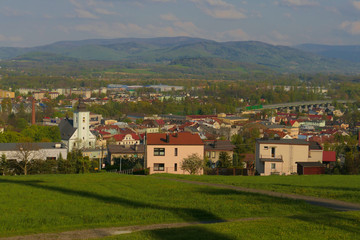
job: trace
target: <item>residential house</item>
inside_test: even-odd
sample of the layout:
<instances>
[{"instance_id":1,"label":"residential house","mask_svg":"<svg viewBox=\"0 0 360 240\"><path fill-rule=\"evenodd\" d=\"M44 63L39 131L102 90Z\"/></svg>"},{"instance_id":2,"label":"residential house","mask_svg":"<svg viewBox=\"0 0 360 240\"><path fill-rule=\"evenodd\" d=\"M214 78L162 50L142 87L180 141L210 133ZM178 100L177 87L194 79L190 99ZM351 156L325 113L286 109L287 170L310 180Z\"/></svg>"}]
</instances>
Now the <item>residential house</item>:
<instances>
[{"instance_id":1,"label":"residential house","mask_svg":"<svg viewBox=\"0 0 360 240\"><path fill-rule=\"evenodd\" d=\"M220 155L221 152L225 152L227 154L231 157L231 160L233 160L233 154L235 147L230 141L226 140L205 140L204 142L204 146L205 156L209 159L207 160L211 161L212 167L216 167L218 163Z\"/></svg>"},{"instance_id":2,"label":"residential house","mask_svg":"<svg viewBox=\"0 0 360 240\"><path fill-rule=\"evenodd\" d=\"M128 133L130 134L117 134L113 136L113 137L115 141L116 145L139 145L140 143L140 138L137 134L133 133Z\"/></svg>"},{"instance_id":3,"label":"residential house","mask_svg":"<svg viewBox=\"0 0 360 240\"><path fill-rule=\"evenodd\" d=\"M145 154L145 146L143 145L109 145L107 150L108 154L107 160L110 165L114 165L116 161L116 159L122 159L126 158L127 159L131 158L136 159L140 159L140 162L143 163Z\"/></svg>"},{"instance_id":4,"label":"residential house","mask_svg":"<svg viewBox=\"0 0 360 240\"><path fill-rule=\"evenodd\" d=\"M145 166L150 169L150 174L157 173L166 173L187 174L186 171L181 170L181 164L184 158L186 158L193 154L197 154L202 160L204 156L204 144L198 134L194 134L187 132L180 132L172 134L159 133L147 134L146 139L146 151Z\"/></svg>"},{"instance_id":5,"label":"residential house","mask_svg":"<svg viewBox=\"0 0 360 240\"><path fill-rule=\"evenodd\" d=\"M260 175L283 174L287 175L297 173L297 163L308 162L322 162L322 148L318 143L314 142L309 142L304 140L294 139L258 139L256 142L256 170Z\"/></svg>"}]
</instances>

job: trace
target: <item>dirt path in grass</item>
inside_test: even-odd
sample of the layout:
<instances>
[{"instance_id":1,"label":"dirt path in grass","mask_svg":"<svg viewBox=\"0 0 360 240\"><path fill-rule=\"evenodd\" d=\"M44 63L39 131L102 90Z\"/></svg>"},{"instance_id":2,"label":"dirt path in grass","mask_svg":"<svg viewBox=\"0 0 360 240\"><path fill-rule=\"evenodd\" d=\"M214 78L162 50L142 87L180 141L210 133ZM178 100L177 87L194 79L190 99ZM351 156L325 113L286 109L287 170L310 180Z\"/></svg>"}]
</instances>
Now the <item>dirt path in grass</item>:
<instances>
[{"instance_id":1,"label":"dirt path in grass","mask_svg":"<svg viewBox=\"0 0 360 240\"><path fill-rule=\"evenodd\" d=\"M202 221L196 222L188 222L178 223L162 224L146 225L142 225L119 227L105 228L91 229L70 231L57 233L46 233L30 235L9 237L4 238L0 238L0 240L75 240L86 239L101 238L109 236L124 234L140 231L149 230L176 228L209 224L225 222L232 222L251 221L263 218L241 218L243 219L227 220Z\"/></svg>"},{"instance_id":2,"label":"dirt path in grass","mask_svg":"<svg viewBox=\"0 0 360 240\"><path fill-rule=\"evenodd\" d=\"M300 195L284 193L279 192L275 192L267 190L257 189L253 189L236 186L221 184L203 182L193 181L181 179L177 179L162 177L156 177L162 179L167 180L186 183L198 185L210 186L219 188L230 189L237 191L244 192L260 194L277 197L293 199L298 200L303 200L311 204L329 208L339 211L360 211L360 204L353 203L341 201L339 200L320 198L309 196Z\"/></svg>"}]
</instances>

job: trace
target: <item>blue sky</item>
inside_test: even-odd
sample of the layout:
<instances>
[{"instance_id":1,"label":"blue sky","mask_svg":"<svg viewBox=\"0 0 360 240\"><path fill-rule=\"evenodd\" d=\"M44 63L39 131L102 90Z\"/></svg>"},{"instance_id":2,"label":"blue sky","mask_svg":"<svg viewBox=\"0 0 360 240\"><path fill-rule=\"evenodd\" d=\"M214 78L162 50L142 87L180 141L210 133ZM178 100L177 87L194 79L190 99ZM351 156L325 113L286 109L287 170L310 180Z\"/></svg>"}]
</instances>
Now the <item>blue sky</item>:
<instances>
[{"instance_id":1,"label":"blue sky","mask_svg":"<svg viewBox=\"0 0 360 240\"><path fill-rule=\"evenodd\" d=\"M221 41L237 41L252 40L261 41L277 45L292 45L304 43L313 43L339 45L360 45L360 1L346 0L0 0L0 46L16 46L25 47L42 45L64 40L78 40L94 38L151 37L163 37L184 36L197 37Z\"/></svg>"}]
</instances>

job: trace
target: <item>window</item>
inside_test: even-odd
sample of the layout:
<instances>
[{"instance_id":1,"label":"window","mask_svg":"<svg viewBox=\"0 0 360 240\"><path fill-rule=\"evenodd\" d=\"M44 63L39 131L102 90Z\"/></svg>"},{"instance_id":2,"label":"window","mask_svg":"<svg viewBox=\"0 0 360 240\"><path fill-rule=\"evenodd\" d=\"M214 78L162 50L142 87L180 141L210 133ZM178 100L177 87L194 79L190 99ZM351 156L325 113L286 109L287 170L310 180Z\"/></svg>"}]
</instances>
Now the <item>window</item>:
<instances>
[{"instance_id":1,"label":"window","mask_svg":"<svg viewBox=\"0 0 360 240\"><path fill-rule=\"evenodd\" d=\"M271 169L274 170L276 169L276 164L275 163L271 163Z\"/></svg>"},{"instance_id":2,"label":"window","mask_svg":"<svg viewBox=\"0 0 360 240\"><path fill-rule=\"evenodd\" d=\"M212 158L215 158L216 157L216 153L214 152L212 152Z\"/></svg>"},{"instance_id":3,"label":"window","mask_svg":"<svg viewBox=\"0 0 360 240\"><path fill-rule=\"evenodd\" d=\"M83 123L85 123L85 117L83 117Z\"/></svg>"},{"instance_id":4,"label":"window","mask_svg":"<svg viewBox=\"0 0 360 240\"><path fill-rule=\"evenodd\" d=\"M175 148L175 150L174 155L177 156L178 156L178 148Z\"/></svg>"},{"instance_id":5,"label":"window","mask_svg":"<svg viewBox=\"0 0 360 240\"><path fill-rule=\"evenodd\" d=\"M264 146L264 150L268 150L268 146Z\"/></svg>"},{"instance_id":6,"label":"window","mask_svg":"<svg viewBox=\"0 0 360 240\"><path fill-rule=\"evenodd\" d=\"M174 166L174 171L177 171L177 163L175 163Z\"/></svg>"},{"instance_id":7,"label":"window","mask_svg":"<svg viewBox=\"0 0 360 240\"><path fill-rule=\"evenodd\" d=\"M271 149L271 157L275 157L275 149L277 148L273 147Z\"/></svg>"},{"instance_id":8,"label":"window","mask_svg":"<svg viewBox=\"0 0 360 240\"><path fill-rule=\"evenodd\" d=\"M165 148L154 148L154 156L165 156Z\"/></svg>"},{"instance_id":9,"label":"window","mask_svg":"<svg viewBox=\"0 0 360 240\"><path fill-rule=\"evenodd\" d=\"M154 171L164 171L164 164L162 163L154 163Z\"/></svg>"},{"instance_id":10,"label":"window","mask_svg":"<svg viewBox=\"0 0 360 240\"><path fill-rule=\"evenodd\" d=\"M211 154L210 152L206 152L208 158L210 158Z\"/></svg>"},{"instance_id":11,"label":"window","mask_svg":"<svg viewBox=\"0 0 360 240\"><path fill-rule=\"evenodd\" d=\"M47 157L46 160L56 160L56 157Z\"/></svg>"}]
</instances>

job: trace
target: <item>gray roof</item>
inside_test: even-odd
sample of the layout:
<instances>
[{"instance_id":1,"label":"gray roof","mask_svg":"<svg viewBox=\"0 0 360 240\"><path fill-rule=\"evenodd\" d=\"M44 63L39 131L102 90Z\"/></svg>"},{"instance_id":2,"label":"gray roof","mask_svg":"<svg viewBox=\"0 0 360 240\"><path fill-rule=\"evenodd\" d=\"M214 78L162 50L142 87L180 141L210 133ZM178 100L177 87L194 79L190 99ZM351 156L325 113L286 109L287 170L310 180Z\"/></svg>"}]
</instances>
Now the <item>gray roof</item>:
<instances>
[{"instance_id":1,"label":"gray roof","mask_svg":"<svg viewBox=\"0 0 360 240\"><path fill-rule=\"evenodd\" d=\"M19 150L19 148L23 147L27 147L37 149L56 149L55 144L60 144L61 148L65 148L65 145L61 143L57 142L32 142L30 143L0 143L0 151L15 151ZM60 149L59 147L58 149Z\"/></svg>"},{"instance_id":2,"label":"gray roof","mask_svg":"<svg viewBox=\"0 0 360 240\"><path fill-rule=\"evenodd\" d=\"M205 145L204 146L205 151L233 151L235 147L230 141L226 140L217 140L215 141L204 141Z\"/></svg>"},{"instance_id":3,"label":"gray roof","mask_svg":"<svg viewBox=\"0 0 360 240\"><path fill-rule=\"evenodd\" d=\"M77 129L73 127L73 120L67 119L68 118L61 120L62 121L58 124L61 136L62 141L63 140L69 140L76 130Z\"/></svg>"},{"instance_id":4,"label":"gray roof","mask_svg":"<svg viewBox=\"0 0 360 240\"><path fill-rule=\"evenodd\" d=\"M143 145L136 145L137 146L137 150L135 150L135 145L127 146L123 145L109 145L108 147L108 151L109 155L114 154L141 154L145 153L145 146Z\"/></svg>"},{"instance_id":5,"label":"gray roof","mask_svg":"<svg viewBox=\"0 0 360 240\"><path fill-rule=\"evenodd\" d=\"M308 141L299 139L257 139L256 141L261 144L280 144L297 145L309 145L310 143Z\"/></svg>"},{"instance_id":6,"label":"gray roof","mask_svg":"<svg viewBox=\"0 0 360 240\"><path fill-rule=\"evenodd\" d=\"M321 146L318 142L312 141L309 142L310 146L310 149L313 150L322 150L322 147Z\"/></svg>"},{"instance_id":7,"label":"gray roof","mask_svg":"<svg viewBox=\"0 0 360 240\"><path fill-rule=\"evenodd\" d=\"M297 164L303 167L324 167L324 165L322 163L318 162L296 162Z\"/></svg>"}]
</instances>

